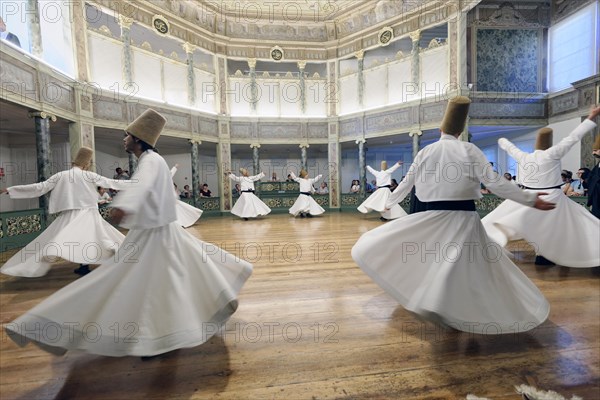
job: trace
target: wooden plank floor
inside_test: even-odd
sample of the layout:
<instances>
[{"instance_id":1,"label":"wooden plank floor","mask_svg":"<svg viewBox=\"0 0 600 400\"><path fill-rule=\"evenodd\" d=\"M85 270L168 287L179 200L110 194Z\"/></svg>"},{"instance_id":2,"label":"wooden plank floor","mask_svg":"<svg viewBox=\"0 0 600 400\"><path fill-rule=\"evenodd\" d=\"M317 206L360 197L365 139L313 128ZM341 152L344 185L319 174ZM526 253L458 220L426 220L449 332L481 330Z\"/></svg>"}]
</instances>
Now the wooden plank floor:
<instances>
[{"instance_id":1,"label":"wooden plank floor","mask_svg":"<svg viewBox=\"0 0 600 400\"><path fill-rule=\"evenodd\" d=\"M217 245L252 262L256 268L240 295L240 307L221 332L199 347L177 351L145 361L137 357L110 358L71 352L62 357L52 356L31 345L19 348L2 333L0 344L0 395L1 399L282 399L464 399L468 393L492 399L518 399L514 385L529 384L547 390L555 390L569 398L575 394L587 399L600 399L600 281L596 270L560 267L538 268L533 264L533 254L527 244L518 242L511 245L517 263L542 291L552 306L549 320L531 332L517 335L482 336L446 331L430 324L423 324L407 312L368 278L350 258L350 249L361 234L381 224L376 215L330 212L319 218L294 219L287 215L274 215L258 220L245 222L231 217L201 219L190 231L203 240ZM8 323L57 290L76 279L72 264L58 264L46 277L33 279L0 276L0 322Z\"/></svg>"}]
</instances>

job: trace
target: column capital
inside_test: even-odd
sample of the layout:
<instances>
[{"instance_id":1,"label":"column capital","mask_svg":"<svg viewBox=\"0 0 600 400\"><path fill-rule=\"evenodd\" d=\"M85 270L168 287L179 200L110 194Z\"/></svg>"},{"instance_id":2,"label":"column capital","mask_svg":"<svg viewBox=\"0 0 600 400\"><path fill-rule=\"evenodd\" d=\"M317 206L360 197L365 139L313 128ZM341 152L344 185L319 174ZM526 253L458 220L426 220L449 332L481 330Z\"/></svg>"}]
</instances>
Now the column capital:
<instances>
[{"instance_id":1,"label":"column capital","mask_svg":"<svg viewBox=\"0 0 600 400\"><path fill-rule=\"evenodd\" d=\"M297 65L300 70L304 70L306 66L306 61L304 60L300 61L298 61Z\"/></svg>"},{"instance_id":2,"label":"column capital","mask_svg":"<svg viewBox=\"0 0 600 400\"><path fill-rule=\"evenodd\" d=\"M254 68L256 67L257 59L255 58L248 58L247 61L248 65L250 68Z\"/></svg>"},{"instance_id":3,"label":"column capital","mask_svg":"<svg viewBox=\"0 0 600 400\"><path fill-rule=\"evenodd\" d=\"M133 18L124 16L125 15L119 14L118 17L118 21L119 25L123 28L130 29L133 22Z\"/></svg>"},{"instance_id":4,"label":"column capital","mask_svg":"<svg viewBox=\"0 0 600 400\"><path fill-rule=\"evenodd\" d=\"M299 144L299 148L308 148L311 146L307 143L301 143L303 144Z\"/></svg>"},{"instance_id":5,"label":"column capital","mask_svg":"<svg viewBox=\"0 0 600 400\"><path fill-rule=\"evenodd\" d=\"M423 131L420 130L417 130L409 132L409 137L414 137L415 135L417 136L421 136L423 135Z\"/></svg>"},{"instance_id":6,"label":"column capital","mask_svg":"<svg viewBox=\"0 0 600 400\"><path fill-rule=\"evenodd\" d=\"M252 143L251 145L250 143L250 148L255 149L253 148L259 149L261 146L261 144L257 143Z\"/></svg>"},{"instance_id":7,"label":"column capital","mask_svg":"<svg viewBox=\"0 0 600 400\"><path fill-rule=\"evenodd\" d=\"M49 118L52 122L56 122L57 121L57 117L55 115L47 113L48 112L39 111L35 111L33 112L29 112L28 115L30 118L39 117L43 119Z\"/></svg>"},{"instance_id":8,"label":"column capital","mask_svg":"<svg viewBox=\"0 0 600 400\"><path fill-rule=\"evenodd\" d=\"M357 144L362 143L362 144L366 143L366 139L364 138L358 138L360 139L356 139L355 142Z\"/></svg>"},{"instance_id":9,"label":"column capital","mask_svg":"<svg viewBox=\"0 0 600 400\"><path fill-rule=\"evenodd\" d=\"M195 144L200 145L202 144L202 141L199 139L193 138L191 139L190 139L187 141L191 144Z\"/></svg>"},{"instance_id":10,"label":"column capital","mask_svg":"<svg viewBox=\"0 0 600 400\"><path fill-rule=\"evenodd\" d=\"M362 60L364 57L365 51L361 49L361 50L358 51L353 54L355 55L357 59Z\"/></svg>"},{"instance_id":11,"label":"column capital","mask_svg":"<svg viewBox=\"0 0 600 400\"><path fill-rule=\"evenodd\" d=\"M188 42L184 42L186 43L182 44L182 47L187 54L192 54L197 47L197 46L194 45Z\"/></svg>"},{"instance_id":12,"label":"column capital","mask_svg":"<svg viewBox=\"0 0 600 400\"><path fill-rule=\"evenodd\" d=\"M414 42L419 41L421 37L421 30L416 30L412 32L409 35L413 43Z\"/></svg>"}]
</instances>

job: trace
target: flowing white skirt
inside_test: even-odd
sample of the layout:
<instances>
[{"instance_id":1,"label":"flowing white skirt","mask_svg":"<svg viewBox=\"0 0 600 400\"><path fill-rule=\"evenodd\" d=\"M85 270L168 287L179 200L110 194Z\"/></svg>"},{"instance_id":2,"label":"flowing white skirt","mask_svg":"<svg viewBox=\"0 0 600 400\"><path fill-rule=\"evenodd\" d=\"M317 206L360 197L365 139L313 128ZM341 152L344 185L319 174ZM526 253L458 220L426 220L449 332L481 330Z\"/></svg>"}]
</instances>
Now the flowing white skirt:
<instances>
[{"instance_id":1,"label":"flowing white skirt","mask_svg":"<svg viewBox=\"0 0 600 400\"><path fill-rule=\"evenodd\" d=\"M373 193L357 208L360 212L365 214L374 211L380 212L382 217L390 220L399 218L407 215L407 213L397 204L393 206L389 211L385 211L385 206L391 192L388 188L379 188Z\"/></svg>"},{"instance_id":2,"label":"flowing white skirt","mask_svg":"<svg viewBox=\"0 0 600 400\"><path fill-rule=\"evenodd\" d=\"M300 194L297 199L293 205L289 210L289 213L295 216L301 213L309 213L312 215L319 215L324 213L325 211L311 196Z\"/></svg>"},{"instance_id":3,"label":"flowing white skirt","mask_svg":"<svg viewBox=\"0 0 600 400\"><path fill-rule=\"evenodd\" d=\"M600 266L600 220L583 207L570 199L559 189L542 191L549 194L541 197L545 200L556 203L556 208L549 211L543 211L522 205L510 200L505 201L493 211L481 220L491 239L504 246L510 241L524 239L530 243L538 254L559 265L583 268Z\"/></svg>"},{"instance_id":4,"label":"flowing white skirt","mask_svg":"<svg viewBox=\"0 0 600 400\"><path fill-rule=\"evenodd\" d=\"M266 215L270 213L271 209L255 195L249 192L243 192L231 210L231 213L241 218L254 218L262 215Z\"/></svg>"},{"instance_id":5,"label":"flowing white skirt","mask_svg":"<svg viewBox=\"0 0 600 400\"><path fill-rule=\"evenodd\" d=\"M95 354L110 356L150 356L181 348L194 347L208 340L237 309L237 295L252 272L252 265L213 245L198 240L175 222L159 228L129 231L117 255L116 261L103 264L92 273L77 280L58 291L16 320L4 326L8 334L21 347L31 341L48 351L59 354L69 350L80 350Z\"/></svg>"},{"instance_id":6,"label":"flowing white skirt","mask_svg":"<svg viewBox=\"0 0 600 400\"><path fill-rule=\"evenodd\" d=\"M361 269L406 309L434 322L440 322L458 330L481 334L501 334L528 331L545 321L549 313L549 304L539 290L507 256L499 245L489 240L476 212L462 211L428 211L404 217L381 226L362 235L352 249L352 256Z\"/></svg>"},{"instance_id":7,"label":"flowing white skirt","mask_svg":"<svg viewBox=\"0 0 600 400\"><path fill-rule=\"evenodd\" d=\"M38 277L46 275L52 263L62 259L81 264L99 264L110 259L114 256L124 240L125 236L103 219L97 208L89 208L64 211L35 239L12 257L0 268L0 272L7 275L23 277Z\"/></svg>"},{"instance_id":8,"label":"flowing white skirt","mask_svg":"<svg viewBox=\"0 0 600 400\"><path fill-rule=\"evenodd\" d=\"M182 201L178 200L176 203L176 209L177 221L182 227L186 228L193 225L202 215L203 211L186 203Z\"/></svg>"}]
</instances>

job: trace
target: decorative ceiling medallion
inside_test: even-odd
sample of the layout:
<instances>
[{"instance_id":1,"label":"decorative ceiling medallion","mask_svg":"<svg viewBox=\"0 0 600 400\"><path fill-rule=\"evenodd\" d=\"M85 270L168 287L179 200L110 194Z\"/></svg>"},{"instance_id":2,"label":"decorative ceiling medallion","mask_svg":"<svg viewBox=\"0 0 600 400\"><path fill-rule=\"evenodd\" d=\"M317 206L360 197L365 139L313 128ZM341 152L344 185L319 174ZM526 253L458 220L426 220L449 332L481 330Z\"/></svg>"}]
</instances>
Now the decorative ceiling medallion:
<instances>
[{"instance_id":1,"label":"decorative ceiling medallion","mask_svg":"<svg viewBox=\"0 0 600 400\"><path fill-rule=\"evenodd\" d=\"M273 60L277 62L282 61L284 57L284 52L282 48L278 46L274 46L270 51L270 55Z\"/></svg>"},{"instance_id":2,"label":"decorative ceiling medallion","mask_svg":"<svg viewBox=\"0 0 600 400\"><path fill-rule=\"evenodd\" d=\"M155 15L152 19L152 24L154 28L159 34L163 35L167 35L170 31L170 27L169 23L165 17L161 15Z\"/></svg>"},{"instance_id":3,"label":"decorative ceiling medallion","mask_svg":"<svg viewBox=\"0 0 600 400\"><path fill-rule=\"evenodd\" d=\"M394 32L392 28L390 27L385 27L379 32L378 36L378 40L380 45L383 46L387 46L394 37Z\"/></svg>"}]
</instances>

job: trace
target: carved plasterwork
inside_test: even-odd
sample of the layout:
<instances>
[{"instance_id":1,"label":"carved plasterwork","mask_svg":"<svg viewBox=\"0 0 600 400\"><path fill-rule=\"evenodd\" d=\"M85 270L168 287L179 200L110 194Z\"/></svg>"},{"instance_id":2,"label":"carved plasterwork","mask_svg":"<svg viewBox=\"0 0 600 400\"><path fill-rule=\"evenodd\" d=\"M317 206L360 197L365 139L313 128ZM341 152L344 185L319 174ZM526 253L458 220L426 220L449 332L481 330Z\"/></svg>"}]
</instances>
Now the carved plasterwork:
<instances>
[{"instance_id":1,"label":"carved plasterwork","mask_svg":"<svg viewBox=\"0 0 600 400\"><path fill-rule=\"evenodd\" d=\"M393 129L409 126L411 123L411 116L410 109L400 110L366 117L366 133L371 133L387 131Z\"/></svg>"},{"instance_id":2,"label":"carved plasterwork","mask_svg":"<svg viewBox=\"0 0 600 400\"><path fill-rule=\"evenodd\" d=\"M550 115L551 116L570 111L576 110L578 107L579 92L574 91L551 99L549 99L548 107Z\"/></svg>"},{"instance_id":3,"label":"carved plasterwork","mask_svg":"<svg viewBox=\"0 0 600 400\"><path fill-rule=\"evenodd\" d=\"M355 136L360 133L361 133L361 129L360 125L362 120L355 118L354 119L342 121L340 123L340 138L346 138Z\"/></svg>"},{"instance_id":4,"label":"carved plasterwork","mask_svg":"<svg viewBox=\"0 0 600 400\"><path fill-rule=\"evenodd\" d=\"M496 118L500 119L505 118L545 118L545 105L542 103L528 103L524 104L514 103L495 103L472 103L470 109L470 118L482 118L487 119L492 118Z\"/></svg>"},{"instance_id":5,"label":"carved plasterwork","mask_svg":"<svg viewBox=\"0 0 600 400\"><path fill-rule=\"evenodd\" d=\"M482 16L479 20L472 21L472 26L485 27L508 27L531 28L542 28L548 25L544 22L548 19L543 17L543 13L536 13L536 17L537 21L528 21L526 17L510 2L503 2L497 10L493 11L489 17ZM542 15L543 20L541 20L537 15Z\"/></svg>"},{"instance_id":6,"label":"carved plasterwork","mask_svg":"<svg viewBox=\"0 0 600 400\"><path fill-rule=\"evenodd\" d=\"M258 126L259 136L260 138L269 139L283 139L296 138L301 137L301 133L302 129L299 123L280 123L276 124L272 123L263 123Z\"/></svg>"},{"instance_id":7,"label":"carved plasterwork","mask_svg":"<svg viewBox=\"0 0 600 400\"><path fill-rule=\"evenodd\" d=\"M328 136L328 124L326 123L320 123L318 124L309 124L308 127L308 138L311 139L326 139Z\"/></svg>"},{"instance_id":8,"label":"carved plasterwork","mask_svg":"<svg viewBox=\"0 0 600 400\"><path fill-rule=\"evenodd\" d=\"M125 122L127 121L126 115L127 115L125 106L127 104L117 101L110 99L106 98L104 99L97 99L92 103L93 105L94 118L114 121Z\"/></svg>"}]
</instances>

